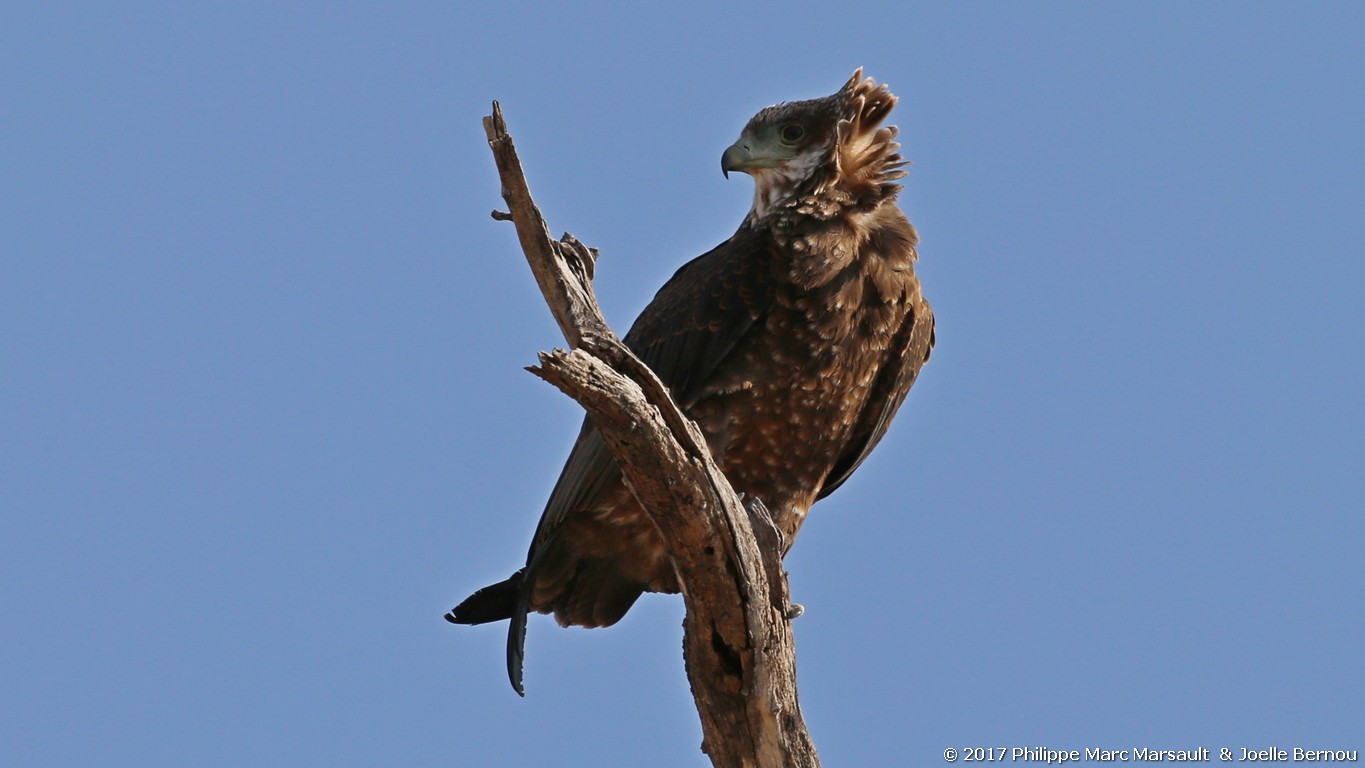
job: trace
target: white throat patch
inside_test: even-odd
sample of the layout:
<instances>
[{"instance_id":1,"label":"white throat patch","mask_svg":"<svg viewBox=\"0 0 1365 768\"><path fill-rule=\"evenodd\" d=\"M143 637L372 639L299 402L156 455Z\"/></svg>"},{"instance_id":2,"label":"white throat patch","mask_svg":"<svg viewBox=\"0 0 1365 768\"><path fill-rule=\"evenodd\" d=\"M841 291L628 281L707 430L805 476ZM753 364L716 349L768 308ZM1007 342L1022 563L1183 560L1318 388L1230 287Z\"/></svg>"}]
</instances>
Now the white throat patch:
<instances>
[{"instance_id":1,"label":"white throat patch","mask_svg":"<svg viewBox=\"0 0 1365 768\"><path fill-rule=\"evenodd\" d=\"M823 149L805 153L794 158L781 166L773 168L756 169L750 172L755 184L753 205L747 219L750 223L759 221L774 207L790 199L798 186L810 177L811 173L825 158L828 150Z\"/></svg>"}]
</instances>

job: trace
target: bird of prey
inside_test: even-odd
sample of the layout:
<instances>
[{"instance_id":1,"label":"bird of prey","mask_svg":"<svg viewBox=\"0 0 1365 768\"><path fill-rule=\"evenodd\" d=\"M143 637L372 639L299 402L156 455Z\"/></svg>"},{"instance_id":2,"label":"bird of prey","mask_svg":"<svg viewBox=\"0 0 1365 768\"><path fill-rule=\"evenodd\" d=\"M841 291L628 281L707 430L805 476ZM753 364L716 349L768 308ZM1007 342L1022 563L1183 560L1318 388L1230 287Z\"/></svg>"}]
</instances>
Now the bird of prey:
<instances>
[{"instance_id":1,"label":"bird of prey","mask_svg":"<svg viewBox=\"0 0 1365 768\"><path fill-rule=\"evenodd\" d=\"M886 86L864 77L860 68L837 93L823 98L778 104L759 111L721 157L722 172L747 172L756 184L752 207L733 237L678 269L642 313L622 341L656 372L685 413L698 423L719 466L737 491L763 501L789 549L811 505L843 484L880 441L934 345L934 319L915 272L917 233L895 201L905 174L894 127L882 125L897 101ZM508 669L513 688L522 693L522 652L527 612L552 613L562 626L602 627L617 623L644 591L678 593L679 584L658 532L622 480L620 469L590 420L586 421L545 507L524 567L507 580L479 590L445 616L452 623L473 624L509 619Z\"/></svg>"}]
</instances>

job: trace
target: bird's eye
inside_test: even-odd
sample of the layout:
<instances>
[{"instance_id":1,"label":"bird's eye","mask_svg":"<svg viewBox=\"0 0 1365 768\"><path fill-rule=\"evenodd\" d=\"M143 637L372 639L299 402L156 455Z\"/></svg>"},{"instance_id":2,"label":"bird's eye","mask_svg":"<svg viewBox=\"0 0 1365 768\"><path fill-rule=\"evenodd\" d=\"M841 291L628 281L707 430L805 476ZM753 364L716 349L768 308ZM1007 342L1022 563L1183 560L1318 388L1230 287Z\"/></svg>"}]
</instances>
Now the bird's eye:
<instances>
[{"instance_id":1,"label":"bird's eye","mask_svg":"<svg viewBox=\"0 0 1365 768\"><path fill-rule=\"evenodd\" d=\"M781 128L780 136L784 143L794 143L800 140L804 135L804 129L800 124L792 123Z\"/></svg>"}]
</instances>

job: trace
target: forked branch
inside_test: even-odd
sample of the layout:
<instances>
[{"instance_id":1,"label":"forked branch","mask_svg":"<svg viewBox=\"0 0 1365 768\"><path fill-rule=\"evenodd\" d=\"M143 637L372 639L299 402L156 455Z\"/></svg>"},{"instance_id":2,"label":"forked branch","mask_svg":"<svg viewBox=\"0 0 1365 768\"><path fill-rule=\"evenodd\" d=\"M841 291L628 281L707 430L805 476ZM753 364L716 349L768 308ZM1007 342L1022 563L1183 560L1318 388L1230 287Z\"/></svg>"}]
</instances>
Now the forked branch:
<instances>
[{"instance_id":1,"label":"forked branch","mask_svg":"<svg viewBox=\"0 0 1365 768\"><path fill-rule=\"evenodd\" d=\"M568 234L554 241L531 195L498 102L492 112L483 122L502 182L502 194L511 213L494 212L494 218L514 221L520 243L543 294L572 351L541 352L539 365L528 369L575 399L588 413L623 470L625 481L659 530L671 556L685 600L684 653L686 669L703 727L703 748L717 768L814 768L820 765L799 708L795 677L795 657L787 579L782 566L780 537L759 500L750 498L746 507L712 459L701 431L673 402L665 385L614 334L603 318L591 285L597 253Z\"/></svg>"}]
</instances>

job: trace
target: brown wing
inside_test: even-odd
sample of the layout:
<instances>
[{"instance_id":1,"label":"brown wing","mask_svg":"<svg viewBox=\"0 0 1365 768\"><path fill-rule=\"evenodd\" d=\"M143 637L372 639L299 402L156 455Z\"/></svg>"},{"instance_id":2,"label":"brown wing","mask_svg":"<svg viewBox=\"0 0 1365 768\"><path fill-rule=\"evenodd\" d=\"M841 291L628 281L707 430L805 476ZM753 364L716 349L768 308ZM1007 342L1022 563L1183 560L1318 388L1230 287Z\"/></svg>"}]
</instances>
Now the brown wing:
<instances>
[{"instance_id":1,"label":"brown wing","mask_svg":"<svg viewBox=\"0 0 1365 768\"><path fill-rule=\"evenodd\" d=\"M706 382L772 303L770 238L744 226L732 238L680 268L662 287L622 340L659 376L682 408L687 409L700 395ZM591 508L621 480L619 467L589 419L585 419L574 447L549 498L528 553L527 565L516 584L520 592L511 617L507 649L509 678L520 693L526 619L541 562L565 559L546 556L556 547L556 538L575 514ZM620 614L627 610L642 589L640 585L615 585ZM606 615L602 623L611 624L620 616ZM613 574L599 573L598 578L611 579Z\"/></svg>"},{"instance_id":2,"label":"brown wing","mask_svg":"<svg viewBox=\"0 0 1365 768\"><path fill-rule=\"evenodd\" d=\"M773 300L774 283L771 277L771 239L767 232L744 227L725 243L683 266L659 291L622 340L668 385L677 403L685 409L693 405L714 371L724 362L741 339L767 311Z\"/></svg>"},{"instance_id":3,"label":"brown wing","mask_svg":"<svg viewBox=\"0 0 1365 768\"><path fill-rule=\"evenodd\" d=\"M767 311L772 299L770 256L767 236L743 227L735 236L680 268L639 316L623 340L665 383L680 406L685 409L694 403L705 384L759 317ZM617 465L589 419L585 419L578 439L548 501L527 558L530 565L539 546L554 535L554 530L565 516L588 505L619 477Z\"/></svg>"},{"instance_id":4,"label":"brown wing","mask_svg":"<svg viewBox=\"0 0 1365 768\"><path fill-rule=\"evenodd\" d=\"M864 408L860 414L849 442L831 470L817 498L824 498L843 484L866 458L884 435L892 419L902 403L934 346L934 318L928 303L920 299L906 318L889 350L889 359L881 369Z\"/></svg>"}]
</instances>

